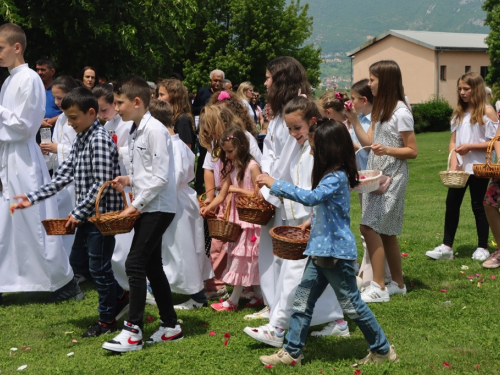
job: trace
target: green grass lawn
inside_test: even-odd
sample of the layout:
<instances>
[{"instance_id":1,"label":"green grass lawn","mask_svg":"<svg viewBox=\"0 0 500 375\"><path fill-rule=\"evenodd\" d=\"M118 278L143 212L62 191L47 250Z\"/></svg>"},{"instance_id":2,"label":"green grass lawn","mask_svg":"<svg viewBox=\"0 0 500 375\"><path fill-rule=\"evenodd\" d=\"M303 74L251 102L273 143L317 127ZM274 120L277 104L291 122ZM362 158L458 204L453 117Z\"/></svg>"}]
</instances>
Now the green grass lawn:
<instances>
[{"instance_id":1,"label":"green grass lawn","mask_svg":"<svg viewBox=\"0 0 500 375\"><path fill-rule=\"evenodd\" d=\"M500 372L499 357L499 330L497 321L500 305L498 295L500 276L496 270L484 270L479 262L471 260L471 255L478 244L469 196L464 201L460 224L455 243L456 258L449 261L434 261L427 258L424 252L442 243L446 190L441 184L438 174L446 165L449 133L418 134L419 157L410 162L410 181L406 195L406 212L403 233L399 238L402 252L409 255L402 260L408 292L406 296L393 297L390 303L370 305L400 358L400 363L375 367L370 366L360 367L361 374L436 374L452 372L456 374L495 374ZM217 313L208 308L190 312L179 312L185 339L178 342L149 346L139 352L113 355L101 348L102 343L112 337L88 339L79 338L85 327L97 319L97 294L90 282L81 285L87 297L82 301L48 305L41 304L47 294L37 293L6 294L0 310L1 325L0 338L0 370L2 375L15 373L19 366L28 365L22 373L37 374L297 374L354 374L356 370L349 365L366 355L367 345L359 329L350 321L351 338L308 338L304 351L305 359L301 367L277 367L268 370L257 360L260 355L272 353L274 349L251 339L242 331L248 324L242 317L255 310L245 308L233 313ZM357 194L352 195L352 224L360 247L358 225L360 218L360 209ZM145 336L153 333L159 324L156 307L146 306L146 316L152 316L153 321L145 324ZM484 280L479 288L475 274L480 274ZM174 302L183 302L187 298L176 294ZM224 347L224 333L232 335ZM461 273L461 265L469 266L468 270ZM19 348L16 352L9 352L11 347ZM451 368L445 367L442 362L450 364ZM255 321L256 326L266 322ZM496 274L499 279L490 279ZM468 277L475 276L471 282Z\"/></svg>"}]
</instances>

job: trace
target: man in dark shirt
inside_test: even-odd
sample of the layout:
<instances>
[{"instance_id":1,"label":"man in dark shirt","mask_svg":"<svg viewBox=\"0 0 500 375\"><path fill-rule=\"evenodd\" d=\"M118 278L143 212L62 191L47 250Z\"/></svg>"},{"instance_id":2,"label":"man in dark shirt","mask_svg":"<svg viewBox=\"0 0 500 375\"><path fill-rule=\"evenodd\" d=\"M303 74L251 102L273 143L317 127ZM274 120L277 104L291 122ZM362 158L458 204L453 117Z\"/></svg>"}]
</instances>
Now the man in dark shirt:
<instances>
[{"instance_id":1,"label":"man in dark shirt","mask_svg":"<svg viewBox=\"0 0 500 375\"><path fill-rule=\"evenodd\" d=\"M208 103L213 93L222 89L222 82L224 79L224 72L220 70L213 70L210 74L210 87L205 87L198 90L196 97L193 103L193 116L199 116L202 108ZM195 189L200 196L204 191L204 177L203 164L207 150L199 145L199 155L197 163L195 185Z\"/></svg>"}]
</instances>

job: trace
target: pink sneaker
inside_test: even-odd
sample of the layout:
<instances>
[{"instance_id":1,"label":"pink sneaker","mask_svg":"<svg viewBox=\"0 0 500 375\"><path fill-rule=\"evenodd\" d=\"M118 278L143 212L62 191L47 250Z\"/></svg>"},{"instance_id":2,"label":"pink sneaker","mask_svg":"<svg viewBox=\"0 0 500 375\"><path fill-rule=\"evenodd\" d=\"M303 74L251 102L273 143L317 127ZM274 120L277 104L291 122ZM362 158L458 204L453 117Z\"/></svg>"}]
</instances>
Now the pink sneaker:
<instances>
[{"instance_id":1,"label":"pink sneaker","mask_svg":"<svg viewBox=\"0 0 500 375\"><path fill-rule=\"evenodd\" d=\"M217 303L212 304L211 306L214 310L219 311L233 311L237 310L238 306L233 304L229 299L224 302L227 302L230 306L227 307L223 305L223 302Z\"/></svg>"},{"instance_id":2,"label":"pink sneaker","mask_svg":"<svg viewBox=\"0 0 500 375\"><path fill-rule=\"evenodd\" d=\"M489 258L481 265L485 268L487 268L491 269L500 267L500 250L497 250L489 256Z\"/></svg>"}]
</instances>

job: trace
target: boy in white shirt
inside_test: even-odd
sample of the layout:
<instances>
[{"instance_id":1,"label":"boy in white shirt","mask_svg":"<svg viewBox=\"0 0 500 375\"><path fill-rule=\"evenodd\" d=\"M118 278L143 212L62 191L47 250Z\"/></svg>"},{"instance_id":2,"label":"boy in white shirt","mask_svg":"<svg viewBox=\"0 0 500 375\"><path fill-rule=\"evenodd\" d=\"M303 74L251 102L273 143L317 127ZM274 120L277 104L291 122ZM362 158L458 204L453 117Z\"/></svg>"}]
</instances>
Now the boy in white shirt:
<instances>
[{"instance_id":1,"label":"boy in white shirt","mask_svg":"<svg viewBox=\"0 0 500 375\"><path fill-rule=\"evenodd\" d=\"M160 313L161 327L145 343L151 343L177 340L183 337L181 328L177 323L177 318L173 305L171 289L163 268L161 255L162 243L162 236L174 218L176 210L176 191L172 142L166 128L148 112L148 108L151 97L148 83L138 76L131 76L120 81L114 86L115 106L123 121L133 121L129 139L130 170L128 176L121 176L114 179L113 187L121 191L125 186L131 185L134 199L132 203L122 214L129 214L138 211L142 214L134 225L134 239L125 265L130 287L130 304L129 313L121 333L112 340L103 344L103 348L115 352L124 352L142 349L142 339L143 319L146 297L146 276L149 280Z\"/></svg>"}]
</instances>

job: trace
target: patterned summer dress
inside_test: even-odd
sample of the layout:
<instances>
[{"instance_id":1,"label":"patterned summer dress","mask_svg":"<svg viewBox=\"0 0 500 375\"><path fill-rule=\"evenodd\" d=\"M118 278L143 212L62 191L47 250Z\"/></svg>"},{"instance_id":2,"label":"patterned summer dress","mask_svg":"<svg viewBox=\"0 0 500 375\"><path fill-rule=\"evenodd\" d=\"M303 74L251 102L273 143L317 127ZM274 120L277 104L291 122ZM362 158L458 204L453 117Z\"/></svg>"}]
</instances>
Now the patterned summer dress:
<instances>
[{"instance_id":1,"label":"patterned summer dress","mask_svg":"<svg viewBox=\"0 0 500 375\"><path fill-rule=\"evenodd\" d=\"M370 227L379 234L392 235L397 235L401 234L402 230L404 211L404 198L408 180L408 166L406 160L385 155L381 157L377 156L372 152L369 156L367 170L377 170L381 169L384 175L388 176L392 176L392 180L388 188L384 194L380 195L371 193L363 194L362 203L362 210L363 214L361 224ZM377 122L374 127L373 143L378 143L388 147L395 147L400 148L405 147L400 131L413 131L413 117L407 107L403 102L399 101L390 119L383 123Z\"/></svg>"}]
</instances>

